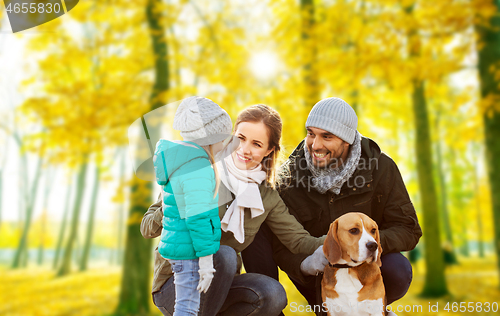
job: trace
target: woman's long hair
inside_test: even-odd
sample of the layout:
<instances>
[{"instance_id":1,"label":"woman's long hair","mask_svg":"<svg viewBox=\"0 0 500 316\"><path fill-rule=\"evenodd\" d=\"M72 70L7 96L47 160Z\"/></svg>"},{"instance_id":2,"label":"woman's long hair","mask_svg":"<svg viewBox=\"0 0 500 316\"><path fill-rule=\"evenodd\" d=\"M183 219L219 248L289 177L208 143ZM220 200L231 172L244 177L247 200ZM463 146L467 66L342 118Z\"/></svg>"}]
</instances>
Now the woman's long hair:
<instances>
[{"instance_id":1,"label":"woman's long hair","mask_svg":"<svg viewBox=\"0 0 500 316\"><path fill-rule=\"evenodd\" d=\"M215 177L216 186L215 187L214 194L213 198L215 198L217 196L220 184L219 181L220 180L218 170L216 165L215 162L213 150L213 144L206 146L200 146L206 151L208 155L214 171Z\"/></svg>"},{"instance_id":2,"label":"woman's long hair","mask_svg":"<svg viewBox=\"0 0 500 316\"><path fill-rule=\"evenodd\" d=\"M273 188L275 188L276 172L275 168L281 148L280 144L282 129L282 121L278 112L267 105L262 104L258 104L247 108L240 112L237 118L234 129L236 131L239 124L243 122L250 122L257 123L262 122L267 128L267 133L269 140L269 148L274 148L274 150L268 155L264 157L261 163L262 164L262 168L266 173L266 182Z\"/></svg>"}]
</instances>

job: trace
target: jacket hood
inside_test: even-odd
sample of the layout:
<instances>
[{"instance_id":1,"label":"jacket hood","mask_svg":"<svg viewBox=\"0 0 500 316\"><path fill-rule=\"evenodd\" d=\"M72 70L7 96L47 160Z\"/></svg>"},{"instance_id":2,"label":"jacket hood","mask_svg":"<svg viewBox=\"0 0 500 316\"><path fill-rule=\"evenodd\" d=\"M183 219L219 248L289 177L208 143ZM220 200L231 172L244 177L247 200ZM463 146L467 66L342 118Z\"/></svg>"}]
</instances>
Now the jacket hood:
<instances>
[{"instance_id":1,"label":"jacket hood","mask_svg":"<svg viewBox=\"0 0 500 316\"><path fill-rule=\"evenodd\" d=\"M157 142L155 152L153 159L156 178L158 184L165 185L168 179L182 166L195 159L201 158L204 159L209 159L208 155L202 147L192 142L186 141L170 141L162 139ZM187 172L194 172L198 170L183 169L183 175ZM173 176L178 176L177 174Z\"/></svg>"}]
</instances>

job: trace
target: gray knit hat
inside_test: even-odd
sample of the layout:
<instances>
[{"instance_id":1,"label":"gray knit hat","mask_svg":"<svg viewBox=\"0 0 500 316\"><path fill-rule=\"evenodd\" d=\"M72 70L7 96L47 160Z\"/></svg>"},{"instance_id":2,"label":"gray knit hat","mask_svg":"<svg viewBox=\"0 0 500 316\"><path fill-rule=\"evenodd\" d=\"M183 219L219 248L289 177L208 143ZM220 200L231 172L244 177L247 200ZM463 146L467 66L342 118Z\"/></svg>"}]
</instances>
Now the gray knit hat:
<instances>
[{"instance_id":1,"label":"gray knit hat","mask_svg":"<svg viewBox=\"0 0 500 316\"><path fill-rule=\"evenodd\" d=\"M183 100L176 111L174 119L173 128L180 131L184 140L194 142L202 146L214 144L224 140L231 135L232 123L229 115L221 107L211 100L203 97L193 96Z\"/></svg>"},{"instance_id":2,"label":"gray knit hat","mask_svg":"<svg viewBox=\"0 0 500 316\"><path fill-rule=\"evenodd\" d=\"M306 127L313 127L322 129L333 134L352 145L355 139L358 119L355 112L350 105L340 98L331 97L322 100L316 103L310 112L306 122Z\"/></svg>"}]
</instances>

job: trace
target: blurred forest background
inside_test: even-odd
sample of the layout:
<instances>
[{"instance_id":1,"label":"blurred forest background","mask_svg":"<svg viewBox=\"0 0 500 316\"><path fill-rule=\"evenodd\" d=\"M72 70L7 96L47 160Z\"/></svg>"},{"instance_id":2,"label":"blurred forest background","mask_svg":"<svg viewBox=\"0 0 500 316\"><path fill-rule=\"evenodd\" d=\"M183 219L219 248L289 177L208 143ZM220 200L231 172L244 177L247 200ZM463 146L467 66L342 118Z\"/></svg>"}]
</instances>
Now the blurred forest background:
<instances>
[{"instance_id":1,"label":"blurred forest background","mask_svg":"<svg viewBox=\"0 0 500 316\"><path fill-rule=\"evenodd\" d=\"M160 315L151 300L150 287L153 272L152 251L158 240L144 240L139 231L140 220L158 191L157 185L135 178L127 147L127 129L133 122L154 109L192 95L206 96L219 104L235 119L240 110L255 103L265 103L279 111L284 122L283 149L285 158L305 135L304 125L309 111L318 100L332 96L341 97L354 107L359 117L359 132L377 142L398 164L417 210L424 235L416 250L407 254L414 266L414 280L407 296L393 306L423 305L423 315L462 314L443 310L447 302L482 302L483 309L475 308L472 314L496 315L493 302L500 305L500 194L500 5L498 0L246 0L226 1L204 0L142 0L82 1L63 17L18 34L12 34L4 7L0 11L0 315ZM306 309L305 302L285 276L281 276L290 300ZM294 311L289 304L286 315L314 315ZM439 313L428 312L428 304L439 304ZM422 312L398 310L397 315L414 315Z\"/></svg>"}]
</instances>

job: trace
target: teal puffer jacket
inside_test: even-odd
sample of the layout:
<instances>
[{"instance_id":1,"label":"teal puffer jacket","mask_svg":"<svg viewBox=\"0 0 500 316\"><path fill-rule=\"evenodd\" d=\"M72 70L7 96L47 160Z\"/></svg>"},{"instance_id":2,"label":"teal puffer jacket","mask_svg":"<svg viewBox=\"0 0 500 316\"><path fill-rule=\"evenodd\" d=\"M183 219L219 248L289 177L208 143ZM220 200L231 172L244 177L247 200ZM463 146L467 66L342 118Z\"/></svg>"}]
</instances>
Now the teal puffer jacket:
<instances>
[{"instance_id":1,"label":"teal puffer jacket","mask_svg":"<svg viewBox=\"0 0 500 316\"><path fill-rule=\"evenodd\" d=\"M157 183L162 186L163 202L163 228L158 249L159 253L165 258L179 260L193 259L213 254L217 252L220 246L221 231L218 213L218 195L214 196L215 185L216 185L214 172L207 154L205 150L195 143L183 141L175 142L161 139L157 144L153 159Z\"/></svg>"}]
</instances>

